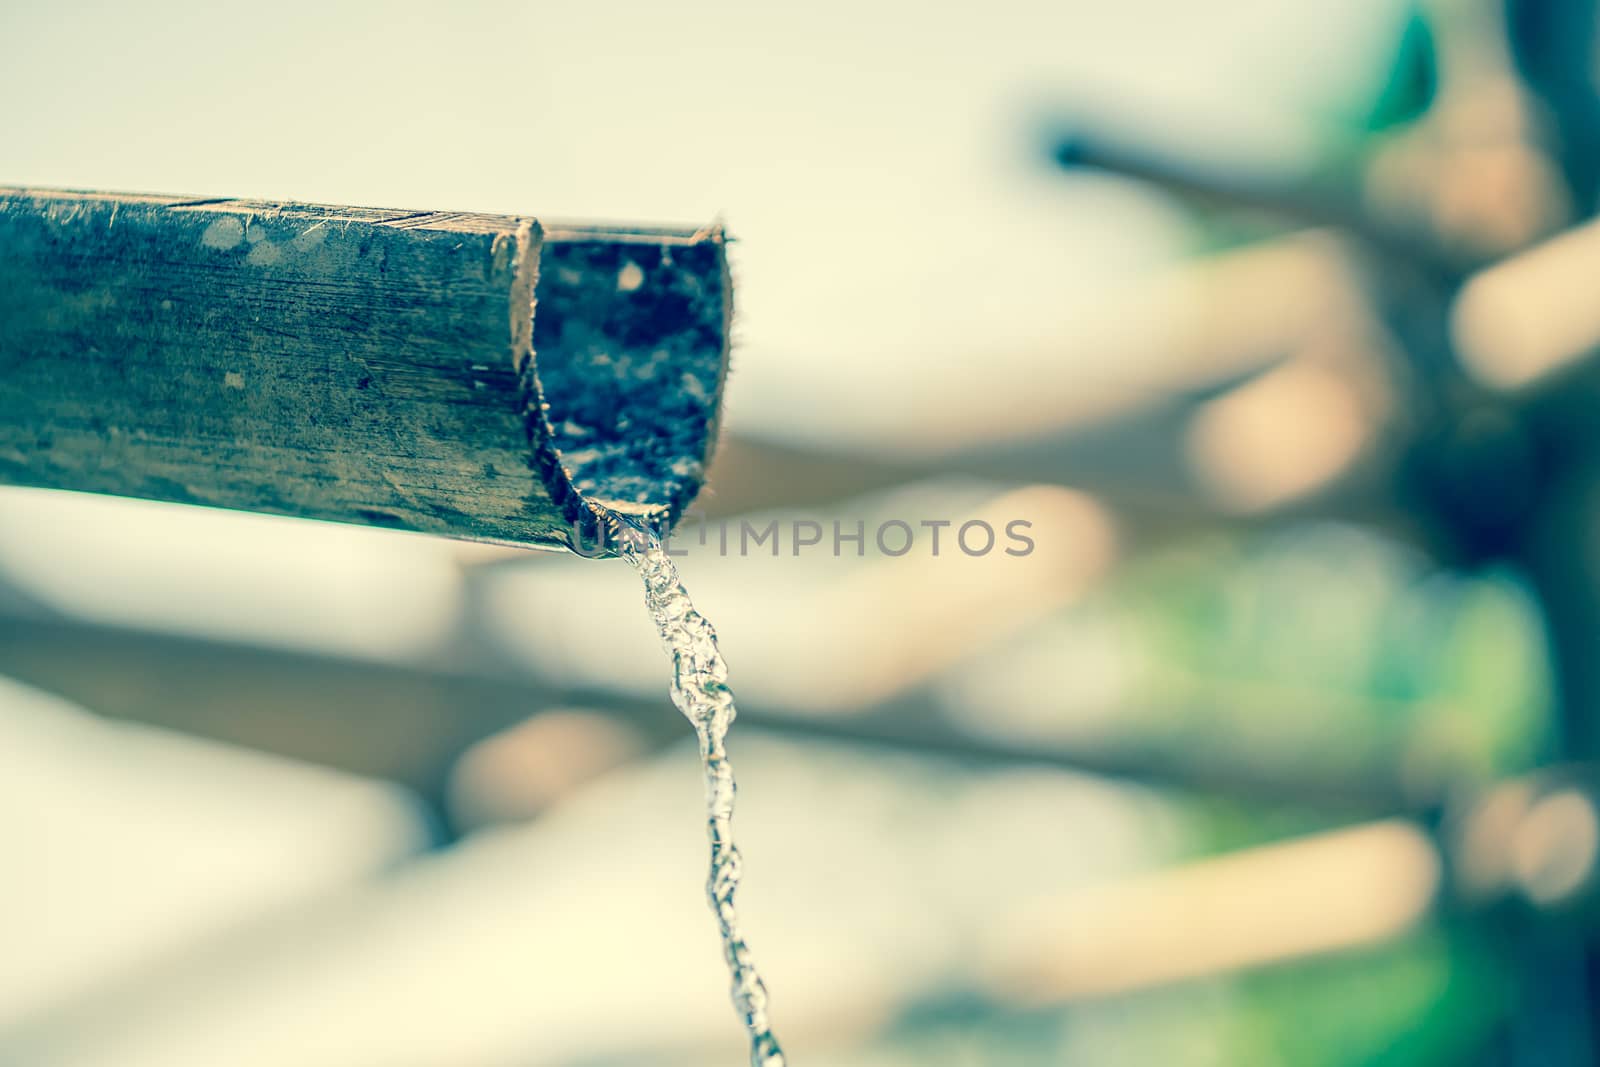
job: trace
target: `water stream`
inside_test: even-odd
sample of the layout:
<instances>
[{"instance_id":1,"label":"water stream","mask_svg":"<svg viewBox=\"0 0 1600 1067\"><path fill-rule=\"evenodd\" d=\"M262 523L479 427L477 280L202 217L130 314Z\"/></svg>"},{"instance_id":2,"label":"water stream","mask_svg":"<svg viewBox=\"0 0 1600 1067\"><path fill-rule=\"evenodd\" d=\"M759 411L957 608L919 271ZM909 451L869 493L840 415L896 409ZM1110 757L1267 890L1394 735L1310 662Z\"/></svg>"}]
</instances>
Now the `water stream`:
<instances>
[{"instance_id":1,"label":"water stream","mask_svg":"<svg viewBox=\"0 0 1600 1067\"><path fill-rule=\"evenodd\" d=\"M768 1021L768 995L742 932L734 899L742 874L742 857L731 835L736 786L724 740L737 713L713 627L695 608L682 585L676 568L657 536L628 525L619 532L617 551L639 572L644 584L647 609L674 664L670 691L674 703L695 728L704 768L711 861L706 893L718 925L730 975L732 1000L749 1037L752 1067L784 1067L786 1060Z\"/></svg>"}]
</instances>

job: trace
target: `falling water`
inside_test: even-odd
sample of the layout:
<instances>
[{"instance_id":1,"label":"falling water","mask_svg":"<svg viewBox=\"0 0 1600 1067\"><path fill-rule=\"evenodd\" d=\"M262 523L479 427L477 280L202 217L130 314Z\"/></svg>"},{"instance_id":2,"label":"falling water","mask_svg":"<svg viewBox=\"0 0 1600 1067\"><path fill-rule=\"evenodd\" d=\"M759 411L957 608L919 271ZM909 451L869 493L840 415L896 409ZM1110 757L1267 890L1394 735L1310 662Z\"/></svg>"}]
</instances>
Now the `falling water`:
<instances>
[{"instance_id":1,"label":"falling water","mask_svg":"<svg viewBox=\"0 0 1600 1067\"><path fill-rule=\"evenodd\" d=\"M705 775L710 864L706 895L717 921L731 978L731 996L750 1039L752 1067L784 1067L786 1060L770 1027L767 1010L768 996L741 931L734 898L741 878L741 855L731 836L736 785L725 747L726 734L737 713L727 681L727 667L719 651L715 631L693 605L681 583L676 568L656 535L627 525L618 532L618 551L642 576L647 607L674 665L670 692L675 705L687 717L697 733Z\"/></svg>"}]
</instances>

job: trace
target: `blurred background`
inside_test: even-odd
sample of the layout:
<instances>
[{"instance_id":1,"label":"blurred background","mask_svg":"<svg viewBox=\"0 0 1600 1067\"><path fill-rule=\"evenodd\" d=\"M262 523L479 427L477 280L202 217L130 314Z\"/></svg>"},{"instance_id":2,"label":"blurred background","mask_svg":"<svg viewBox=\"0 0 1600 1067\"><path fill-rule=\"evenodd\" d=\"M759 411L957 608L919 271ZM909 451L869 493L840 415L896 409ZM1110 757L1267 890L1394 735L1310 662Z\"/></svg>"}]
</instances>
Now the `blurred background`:
<instances>
[{"instance_id":1,"label":"blurred background","mask_svg":"<svg viewBox=\"0 0 1600 1067\"><path fill-rule=\"evenodd\" d=\"M0 8L0 178L9 183L689 223L721 215L735 235L737 342L724 439L699 510L712 522L1029 520L1038 550L1024 558L928 552L725 556L688 541L685 582L721 632L743 711L733 736L748 879L740 899L790 1058L799 1065L1577 1065L1597 1060L1600 689L1600 298L1600 104L1593 0L1286 0L743 4L74 3L10 0ZM705 848L697 758L632 575L620 565L292 520L8 488L0 497L0 1062L33 1065L697 1065L743 1058L702 888Z\"/></svg>"}]
</instances>

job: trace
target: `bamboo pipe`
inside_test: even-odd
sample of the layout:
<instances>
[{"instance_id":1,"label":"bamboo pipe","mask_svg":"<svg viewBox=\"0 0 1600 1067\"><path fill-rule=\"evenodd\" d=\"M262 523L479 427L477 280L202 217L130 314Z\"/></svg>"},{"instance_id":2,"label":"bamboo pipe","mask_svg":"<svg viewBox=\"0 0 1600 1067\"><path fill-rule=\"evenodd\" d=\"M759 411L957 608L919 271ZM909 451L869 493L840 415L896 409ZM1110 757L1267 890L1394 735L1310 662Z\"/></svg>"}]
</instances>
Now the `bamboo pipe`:
<instances>
[{"instance_id":1,"label":"bamboo pipe","mask_svg":"<svg viewBox=\"0 0 1600 1067\"><path fill-rule=\"evenodd\" d=\"M722 231L545 226L525 217L0 188L0 482L183 502L543 547L591 547L611 512L669 527L699 491L713 444L726 365L730 305Z\"/></svg>"}]
</instances>

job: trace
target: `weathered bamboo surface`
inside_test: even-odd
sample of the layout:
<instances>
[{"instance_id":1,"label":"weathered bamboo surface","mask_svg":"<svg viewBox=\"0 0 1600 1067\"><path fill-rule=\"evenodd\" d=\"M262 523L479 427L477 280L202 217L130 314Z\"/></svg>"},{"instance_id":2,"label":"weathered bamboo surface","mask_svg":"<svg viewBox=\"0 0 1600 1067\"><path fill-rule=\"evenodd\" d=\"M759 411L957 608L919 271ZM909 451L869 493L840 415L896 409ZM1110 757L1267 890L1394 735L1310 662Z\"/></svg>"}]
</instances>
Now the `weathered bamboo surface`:
<instances>
[{"instance_id":1,"label":"weathered bamboo surface","mask_svg":"<svg viewBox=\"0 0 1600 1067\"><path fill-rule=\"evenodd\" d=\"M698 491L712 446L726 364L729 302L721 231L545 227L525 217L0 188L0 482L226 507L522 544L560 546L591 533L607 507L669 524Z\"/></svg>"}]
</instances>

